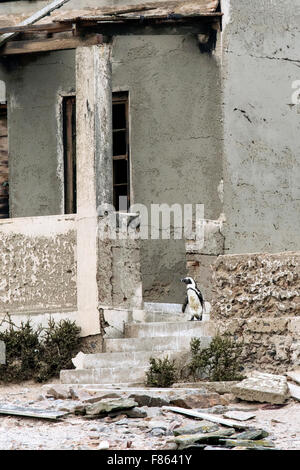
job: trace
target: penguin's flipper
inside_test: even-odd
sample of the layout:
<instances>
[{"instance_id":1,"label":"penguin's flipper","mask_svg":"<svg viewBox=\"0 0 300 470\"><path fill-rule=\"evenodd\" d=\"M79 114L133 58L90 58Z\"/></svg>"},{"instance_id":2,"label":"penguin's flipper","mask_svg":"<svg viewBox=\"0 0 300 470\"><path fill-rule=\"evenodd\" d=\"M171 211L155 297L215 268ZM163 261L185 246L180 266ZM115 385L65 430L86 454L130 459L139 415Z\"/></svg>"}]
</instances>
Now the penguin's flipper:
<instances>
[{"instance_id":1,"label":"penguin's flipper","mask_svg":"<svg viewBox=\"0 0 300 470\"><path fill-rule=\"evenodd\" d=\"M187 295L184 303L182 306L182 313L186 313L185 312L188 302L188 297Z\"/></svg>"}]
</instances>

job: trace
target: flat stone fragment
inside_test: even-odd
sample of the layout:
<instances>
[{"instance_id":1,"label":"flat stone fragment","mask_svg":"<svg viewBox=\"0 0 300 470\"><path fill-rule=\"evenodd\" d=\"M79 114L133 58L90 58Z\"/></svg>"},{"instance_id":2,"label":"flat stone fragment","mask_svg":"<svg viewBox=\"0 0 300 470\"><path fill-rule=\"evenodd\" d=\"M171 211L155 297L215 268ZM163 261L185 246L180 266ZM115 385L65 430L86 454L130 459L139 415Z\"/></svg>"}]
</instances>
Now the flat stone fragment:
<instances>
[{"instance_id":1,"label":"flat stone fragment","mask_svg":"<svg viewBox=\"0 0 300 470\"><path fill-rule=\"evenodd\" d=\"M263 439L267 437L268 437L269 433L266 431L259 429L252 429L254 430L249 430L238 434L238 435L235 436L235 439L240 440L252 440Z\"/></svg>"},{"instance_id":2,"label":"flat stone fragment","mask_svg":"<svg viewBox=\"0 0 300 470\"><path fill-rule=\"evenodd\" d=\"M6 364L6 349L4 341L0 341L0 364Z\"/></svg>"},{"instance_id":3,"label":"flat stone fragment","mask_svg":"<svg viewBox=\"0 0 300 470\"><path fill-rule=\"evenodd\" d=\"M298 401L300 401L300 386L295 385L290 383L288 383L289 391L292 398Z\"/></svg>"},{"instance_id":4,"label":"flat stone fragment","mask_svg":"<svg viewBox=\"0 0 300 470\"><path fill-rule=\"evenodd\" d=\"M300 369L299 369L295 371L290 371L286 374L288 378L300 385Z\"/></svg>"},{"instance_id":5,"label":"flat stone fragment","mask_svg":"<svg viewBox=\"0 0 300 470\"><path fill-rule=\"evenodd\" d=\"M183 449L189 446L196 444L218 444L220 441L220 439L234 434L234 429L228 429L210 433L200 433L189 435L183 435L174 437L174 441L177 445L179 450Z\"/></svg>"},{"instance_id":6,"label":"flat stone fragment","mask_svg":"<svg viewBox=\"0 0 300 470\"><path fill-rule=\"evenodd\" d=\"M69 413L59 411L49 410L38 409L27 407L28 408L9 405L0 405L0 414L19 416L25 417L36 418L42 419L57 420Z\"/></svg>"},{"instance_id":7,"label":"flat stone fragment","mask_svg":"<svg viewBox=\"0 0 300 470\"><path fill-rule=\"evenodd\" d=\"M184 435L188 435L198 433L210 433L218 430L219 428L220 427L216 424L208 421L202 421L200 424L196 423L194 424L192 423L185 426L174 429L173 433L175 436Z\"/></svg>"},{"instance_id":8,"label":"flat stone fragment","mask_svg":"<svg viewBox=\"0 0 300 470\"><path fill-rule=\"evenodd\" d=\"M229 448L236 447L245 447L249 448L268 447L274 447L274 445L272 442L263 440L259 440L253 441L255 440L227 439L220 439L220 443L224 444L226 448L227 447L231 447Z\"/></svg>"},{"instance_id":9,"label":"flat stone fragment","mask_svg":"<svg viewBox=\"0 0 300 470\"><path fill-rule=\"evenodd\" d=\"M265 402L273 404L283 404L289 396L289 391L286 377L277 375L257 372L253 372L251 376L237 384L232 389L235 396L240 399L247 401L253 401L265 403Z\"/></svg>"},{"instance_id":10,"label":"flat stone fragment","mask_svg":"<svg viewBox=\"0 0 300 470\"><path fill-rule=\"evenodd\" d=\"M247 424L243 423L232 420L225 419L218 416L187 409L176 407L165 406L163 409L169 411L193 417L193 418L206 420L215 423L230 427L237 429L248 429L251 427Z\"/></svg>"},{"instance_id":11,"label":"flat stone fragment","mask_svg":"<svg viewBox=\"0 0 300 470\"><path fill-rule=\"evenodd\" d=\"M97 416L102 414L106 414L111 412L133 408L137 406L137 403L131 399L126 399L121 398L117 399L104 399L99 402L86 406L86 416Z\"/></svg>"},{"instance_id":12,"label":"flat stone fragment","mask_svg":"<svg viewBox=\"0 0 300 470\"><path fill-rule=\"evenodd\" d=\"M240 421L246 421L255 417L256 416L255 413L239 411L230 411L226 413L225 412L224 417L231 419L234 419Z\"/></svg>"}]
</instances>

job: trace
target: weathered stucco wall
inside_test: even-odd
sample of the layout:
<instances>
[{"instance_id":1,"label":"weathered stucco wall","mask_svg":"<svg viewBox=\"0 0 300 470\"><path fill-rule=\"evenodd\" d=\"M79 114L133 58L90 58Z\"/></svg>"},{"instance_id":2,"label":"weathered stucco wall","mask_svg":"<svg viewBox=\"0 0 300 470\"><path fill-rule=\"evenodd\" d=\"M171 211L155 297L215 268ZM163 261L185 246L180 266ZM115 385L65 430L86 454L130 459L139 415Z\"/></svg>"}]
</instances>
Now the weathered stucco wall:
<instances>
[{"instance_id":1,"label":"weathered stucco wall","mask_svg":"<svg viewBox=\"0 0 300 470\"><path fill-rule=\"evenodd\" d=\"M204 204L206 218L218 219L222 208L217 189L222 177L222 155L221 91L219 63L216 55L201 54L196 37L188 36L147 36L139 37L117 38L114 46L113 65L113 81L114 89L128 89L130 94L131 134L131 157L133 202L147 205L150 213L150 204L190 204ZM144 240L141 245L141 266L145 299L181 302L184 297L184 289L178 280L186 274L184 240Z\"/></svg>"},{"instance_id":2,"label":"weathered stucco wall","mask_svg":"<svg viewBox=\"0 0 300 470\"><path fill-rule=\"evenodd\" d=\"M130 98L130 117L131 173L133 202L145 204L149 207L151 203L205 204L205 217L214 219L219 217L222 207L217 188L222 177L222 158L221 89L219 64L217 55L201 54L196 37L188 36L147 36L143 37L119 37L115 39L113 50L113 91L128 90ZM75 91L75 66L74 51L63 51L8 60L6 72L10 75L7 85L10 132L9 138L10 156L10 207L12 217L58 214L63 212L63 184L60 111L61 95ZM184 240L170 240L156 241L144 240L141 247L141 267L146 298L181 302L185 290L178 280L186 273Z\"/></svg>"},{"instance_id":3,"label":"weathered stucco wall","mask_svg":"<svg viewBox=\"0 0 300 470\"><path fill-rule=\"evenodd\" d=\"M222 0L224 13L223 36L223 62L222 66L224 95L224 209L227 220L224 230L227 253L276 252L287 250L300 250L300 169L299 148L300 122L299 107L292 104L292 82L299 80L300 44L299 2L291 0Z\"/></svg>"},{"instance_id":4,"label":"weathered stucco wall","mask_svg":"<svg viewBox=\"0 0 300 470\"><path fill-rule=\"evenodd\" d=\"M7 312L13 315L74 311L77 309L76 266L76 233L74 223L74 218L65 218L49 217L47 218L37 218L6 220L0 221L0 315L4 316Z\"/></svg>"},{"instance_id":5,"label":"weathered stucco wall","mask_svg":"<svg viewBox=\"0 0 300 470\"><path fill-rule=\"evenodd\" d=\"M62 131L60 115L61 109L61 94L75 93L74 62L74 51L66 51L47 54L34 55L9 60L6 69L8 78L6 83L7 87L9 138L10 196L10 217L23 217L62 214L64 205L63 198L63 176Z\"/></svg>"},{"instance_id":6,"label":"weathered stucco wall","mask_svg":"<svg viewBox=\"0 0 300 470\"><path fill-rule=\"evenodd\" d=\"M292 367L300 365L300 252L288 252L276 254L261 254L227 255L218 257L214 267L214 295L211 316L215 328L221 333L227 332L237 340L244 342L243 359L246 368L281 373Z\"/></svg>"}]
</instances>

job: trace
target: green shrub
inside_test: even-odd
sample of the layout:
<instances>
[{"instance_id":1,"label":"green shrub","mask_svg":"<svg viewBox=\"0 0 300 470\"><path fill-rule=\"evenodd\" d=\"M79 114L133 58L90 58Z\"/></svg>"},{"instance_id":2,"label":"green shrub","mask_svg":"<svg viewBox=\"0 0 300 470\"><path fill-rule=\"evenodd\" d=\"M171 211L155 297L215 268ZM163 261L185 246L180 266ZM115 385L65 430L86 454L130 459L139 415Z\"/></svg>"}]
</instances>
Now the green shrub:
<instances>
[{"instance_id":1,"label":"green shrub","mask_svg":"<svg viewBox=\"0 0 300 470\"><path fill-rule=\"evenodd\" d=\"M210 381L224 381L241 380L243 378L240 372L243 368L240 360L243 344L236 342L227 335L221 336L217 335L213 339L209 347L201 350L201 340L198 338L192 338L190 345L192 358L190 365L190 370L194 378L198 376L199 377L207 376Z\"/></svg>"},{"instance_id":2,"label":"green shrub","mask_svg":"<svg viewBox=\"0 0 300 470\"><path fill-rule=\"evenodd\" d=\"M59 375L60 370L66 368L73 368L71 358L78 352L80 343L79 334L80 330L75 323L68 320L63 320L56 324L53 319L49 320L47 328L40 328L34 329L29 320L18 327L13 323L9 316L8 321L8 328L4 331L0 333L0 340L4 341L6 345L6 364L0 366L0 380L7 382L19 382L32 379L36 381L42 382Z\"/></svg>"},{"instance_id":3,"label":"green shrub","mask_svg":"<svg viewBox=\"0 0 300 470\"><path fill-rule=\"evenodd\" d=\"M150 367L146 374L146 385L152 387L168 387L172 385L175 381L176 375L175 361L170 361L168 357L161 359L160 358L156 359L151 357L149 361L150 363Z\"/></svg>"}]
</instances>

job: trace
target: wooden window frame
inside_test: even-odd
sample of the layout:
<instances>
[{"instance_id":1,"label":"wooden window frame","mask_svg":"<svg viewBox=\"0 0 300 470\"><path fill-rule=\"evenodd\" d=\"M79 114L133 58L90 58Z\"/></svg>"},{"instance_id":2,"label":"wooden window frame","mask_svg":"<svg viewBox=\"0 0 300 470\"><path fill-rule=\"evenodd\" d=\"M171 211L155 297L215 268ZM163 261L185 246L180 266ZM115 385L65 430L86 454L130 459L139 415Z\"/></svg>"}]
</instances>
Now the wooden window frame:
<instances>
[{"instance_id":1,"label":"wooden window frame","mask_svg":"<svg viewBox=\"0 0 300 470\"><path fill-rule=\"evenodd\" d=\"M76 191L77 184L76 179L76 95L66 95L62 97L63 131L63 151L64 173L64 214L75 214L77 210Z\"/></svg>"},{"instance_id":2,"label":"wooden window frame","mask_svg":"<svg viewBox=\"0 0 300 470\"><path fill-rule=\"evenodd\" d=\"M114 183L114 175L113 178L113 204L118 212L118 204L116 203L115 188L119 186L127 186L127 210L130 205L130 157L129 134L129 92L113 92L112 97L112 105L121 104L125 104L125 123L126 127L121 129L116 129L112 128L112 139L115 133L125 131L126 145L126 153L123 155L113 155L113 161L123 160L127 162L127 179L126 183Z\"/></svg>"},{"instance_id":3,"label":"wooden window frame","mask_svg":"<svg viewBox=\"0 0 300 470\"><path fill-rule=\"evenodd\" d=\"M0 220L2 219L6 219L10 217L9 210L9 167L7 164L7 181L4 181L5 185L5 187L3 183L0 192ZM7 118L8 110L7 103L0 102L0 116L4 115L7 123ZM8 123L6 126L7 132L7 134L2 136L5 137L8 139ZM6 149L7 153L7 161L8 159L8 148ZM3 189L6 188L7 186L7 189Z\"/></svg>"}]
</instances>

